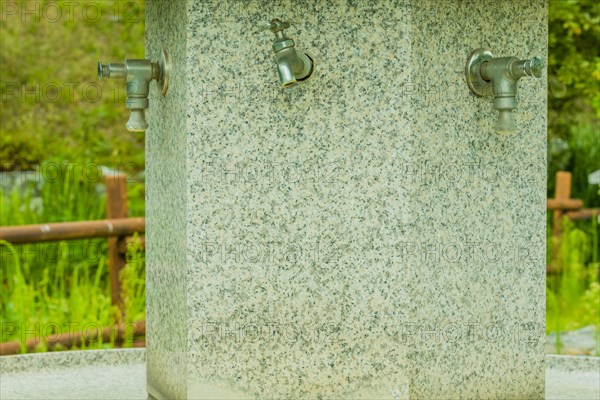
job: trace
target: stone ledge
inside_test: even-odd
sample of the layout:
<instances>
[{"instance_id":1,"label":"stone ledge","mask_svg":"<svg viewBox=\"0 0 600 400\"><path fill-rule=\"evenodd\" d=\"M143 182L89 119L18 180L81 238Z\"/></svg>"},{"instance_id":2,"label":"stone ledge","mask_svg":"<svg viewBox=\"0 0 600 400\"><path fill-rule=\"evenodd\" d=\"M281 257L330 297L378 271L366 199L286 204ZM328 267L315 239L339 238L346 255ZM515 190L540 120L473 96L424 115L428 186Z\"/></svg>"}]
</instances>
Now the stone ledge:
<instances>
[{"instance_id":1,"label":"stone ledge","mask_svg":"<svg viewBox=\"0 0 600 400\"><path fill-rule=\"evenodd\" d=\"M3 400L18 399L22 400L43 398L48 399L147 399L146 382L145 349L116 349L43 353L0 357L0 396ZM546 399L559 400L600 398L600 358L546 355Z\"/></svg>"}]
</instances>

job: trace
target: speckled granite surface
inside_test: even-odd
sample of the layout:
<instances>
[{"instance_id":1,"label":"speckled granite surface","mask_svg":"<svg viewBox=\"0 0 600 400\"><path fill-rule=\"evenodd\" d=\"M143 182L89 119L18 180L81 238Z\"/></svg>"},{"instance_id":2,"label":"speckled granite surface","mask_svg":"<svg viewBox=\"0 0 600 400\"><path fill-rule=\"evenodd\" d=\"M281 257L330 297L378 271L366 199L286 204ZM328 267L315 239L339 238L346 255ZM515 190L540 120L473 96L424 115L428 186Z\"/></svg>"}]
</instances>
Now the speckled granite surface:
<instances>
[{"instance_id":1,"label":"speckled granite surface","mask_svg":"<svg viewBox=\"0 0 600 400\"><path fill-rule=\"evenodd\" d=\"M150 92L150 108L146 114L150 128L146 134L146 239L147 319L149 327L146 337L148 356L148 385L151 392L169 399L186 397L188 354L186 342L188 326L187 297L186 285L187 279L187 235L186 231L188 178L187 169L186 119L187 111L186 100L188 89L186 81L186 19L185 1L159 1L148 2L146 9L147 34L146 39L146 56L154 61L159 59L160 52L163 48L170 54L173 66L168 95L164 98L154 87Z\"/></svg>"},{"instance_id":2,"label":"speckled granite surface","mask_svg":"<svg viewBox=\"0 0 600 400\"><path fill-rule=\"evenodd\" d=\"M3 374L8 373L12 374L34 372L54 371L66 368L74 368L105 365L109 365L113 366L138 364L146 362L146 349L124 349L90 350L62 351L8 356L0 356L0 370Z\"/></svg>"},{"instance_id":3,"label":"speckled granite surface","mask_svg":"<svg viewBox=\"0 0 600 400\"><path fill-rule=\"evenodd\" d=\"M544 397L545 217L545 82L525 78L519 83L518 136L498 136L493 130L496 115L490 100L471 96L462 74L468 53L486 45L498 56L546 56L546 6L544 1L455 2L437 1L292 2L216 1L147 2L148 53L156 54L164 42L176 47L175 67L182 74L163 103L151 101L147 139L149 226L149 333L149 382L156 388L192 398L450 398ZM255 33L259 22L275 17L297 21L288 33L316 62L315 74L307 81L286 91L279 87L269 32Z\"/></svg>"},{"instance_id":4,"label":"speckled granite surface","mask_svg":"<svg viewBox=\"0 0 600 400\"><path fill-rule=\"evenodd\" d=\"M118 350L53 352L24 355L0 357L0 398L4 400L68 400L106 400L110 399L147 400L145 380L145 349Z\"/></svg>"},{"instance_id":5,"label":"speckled granite surface","mask_svg":"<svg viewBox=\"0 0 600 400\"><path fill-rule=\"evenodd\" d=\"M600 357L584 357L562 356L548 355L546 358L546 399L558 400L575 399L587 400L600 398Z\"/></svg>"},{"instance_id":6,"label":"speckled granite surface","mask_svg":"<svg viewBox=\"0 0 600 400\"><path fill-rule=\"evenodd\" d=\"M419 165L420 179L407 179L408 207L416 214L411 231L420 248L406 265L411 298L408 321L419 325L419 335L411 336L410 348L411 370L410 395L418 399L477 398L544 398L545 313L546 95L545 71L542 79L520 79L519 84L520 103L516 113L518 134L510 136L497 135L494 130L497 114L490 99L475 98L464 84L464 67L470 51L482 47L489 47L496 56L547 57L546 1L429 1L413 3L411 77L414 93L408 96L411 106L411 124L407 134L411 141L411 161Z\"/></svg>"},{"instance_id":7,"label":"speckled granite surface","mask_svg":"<svg viewBox=\"0 0 600 400\"><path fill-rule=\"evenodd\" d=\"M0 357L0 397L4 400L74 399L121 400L146 399L146 366L144 349L128 349L126 350L92 351L81 351L57 353L45 353L30 355ZM546 356L546 389L545 400L587 400L600 398L600 357Z\"/></svg>"}]
</instances>

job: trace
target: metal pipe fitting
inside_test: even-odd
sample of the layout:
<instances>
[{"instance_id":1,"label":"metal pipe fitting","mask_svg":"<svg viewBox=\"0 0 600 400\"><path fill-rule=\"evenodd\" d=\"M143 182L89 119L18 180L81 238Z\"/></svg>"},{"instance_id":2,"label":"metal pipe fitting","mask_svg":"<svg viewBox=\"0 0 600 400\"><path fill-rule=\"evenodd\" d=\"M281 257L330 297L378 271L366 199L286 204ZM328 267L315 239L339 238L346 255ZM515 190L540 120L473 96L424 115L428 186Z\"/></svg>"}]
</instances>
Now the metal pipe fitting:
<instances>
[{"instance_id":1,"label":"metal pipe fitting","mask_svg":"<svg viewBox=\"0 0 600 400\"><path fill-rule=\"evenodd\" d=\"M530 76L540 78L544 64L542 59L538 57L528 60L520 60L514 57L494 58L491 52L486 49L479 49L470 54L465 71L468 85L472 92L479 96L493 96L493 107L499 111L498 119L495 127L497 133L506 134L514 133L516 129L516 122L512 111L517 108L517 82L521 77Z\"/></svg>"},{"instance_id":2,"label":"metal pipe fitting","mask_svg":"<svg viewBox=\"0 0 600 400\"><path fill-rule=\"evenodd\" d=\"M98 79L109 78L125 79L127 96L126 103L126 108L132 111L126 127L130 132L145 132L148 127L145 117L145 111L149 106L149 100L148 100L150 81L156 80L163 96L167 93L168 89L170 70L170 61L167 53L163 49L161 61L157 62L152 62L146 59L128 59L123 63L116 63L102 64L99 60L98 65Z\"/></svg>"},{"instance_id":3,"label":"metal pipe fitting","mask_svg":"<svg viewBox=\"0 0 600 400\"><path fill-rule=\"evenodd\" d=\"M298 82L309 78L313 71L314 67L314 62L308 55L300 51L295 48L295 42L290 38L286 37L283 30L289 28L290 23L282 21L278 19L274 19L264 25L265 30L271 30L275 35L275 40L272 47L275 53L279 77L280 81L284 87L290 87Z\"/></svg>"}]
</instances>

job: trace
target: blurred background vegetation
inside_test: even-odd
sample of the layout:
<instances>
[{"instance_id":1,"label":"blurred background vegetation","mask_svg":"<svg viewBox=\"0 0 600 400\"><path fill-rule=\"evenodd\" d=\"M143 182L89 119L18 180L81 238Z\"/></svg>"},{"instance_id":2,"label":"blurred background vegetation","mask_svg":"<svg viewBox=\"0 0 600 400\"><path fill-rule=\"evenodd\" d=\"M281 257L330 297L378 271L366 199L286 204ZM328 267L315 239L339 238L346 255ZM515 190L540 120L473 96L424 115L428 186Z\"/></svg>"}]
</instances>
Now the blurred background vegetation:
<instances>
[{"instance_id":1,"label":"blurred background vegetation","mask_svg":"<svg viewBox=\"0 0 600 400\"><path fill-rule=\"evenodd\" d=\"M39 8L40 19L36 22L35 15L7 15L0 27L1 42L0 57L2 92L0 150L1 170L14 170L33 169L42 162L51 160L87 163L92 162L108 166L126 163L134 165L140 170L144 168L144 135L127 133L124 124L129 117L124 107L125 91L122 82L111 80L97 81L96 66L99 56L106 62L121 62L126 58L144 58L144 1L91 1L93 7L85 8L86 2L52 1L17 1L18 10ZM56 13L49 3L56 3L62 12L60 20L55 17ZM69 3L74 4L72 16L68 14ZM5 4L2 10L10 11Z\"/></svg>"},{"instance_id":2,"label":"blurred background vegetation","mask_svg":"<svg viewBox=\"0 0 600 400\"><path fill-rule=\"evenodd\" d=\"M598 124L600 115L600 29L599 2L592 0L550 0L549 5L548 109L548 198L554 197L556 171L572 171L572 197L582 199L587 208L600 206L600 186L589 182L589 174L600 169L600 128ZM547 276L547 331L551 332L556 342L552 351L564 352L566 346L562 343L561 332L577 330L588 332L588 337L577 336L574 353L600 355L600 286L598 282L600 270L597 220L571 222L563 219L563 233L560 238L552 237L552 219L549 211L548 216L547 264L553 262L561 267L557 274ZM593 336L595 344L588 346L588 351L582 351L583 342L590 342ZM550 260L552 254L558 260Z\"/></svg>"},{"instance_id":3,"label":"blurred background vegetation","mask_svg":"<svg viewBox=\"0 0 600 400\"><path fill-rule=\"evenodd\" d=\"M125 94L122 82L96 79L96 60L113 61L144 57L144 1L91 2L95 9L84 14L81 3L71 16L64 15L56 22L50 8L46 18L4 16L0 28L0 75L2 94L0 113L0 173L4 173L0 187L0 226L106 218L103 179L89 180L76 170L53 181L19 181L15 171L38 170L49 163L95 164L114 169L126 164L128 171L142 172L128 185L130 216L144 216L144 135L127 133L124 125L129 116L124 106ZM548 197L554 196L556 170L571 171L573 175L572 197L583 199L586 207L600 207L599 186L588 183L588 175L600 168L600 109L599 6L595 0L551 0L549 4L548 115ZM32 257L40 248L35 245L12 246L0 242L2 261L0 322L95 321L107 326L113 322L106 266L106 240L96 240L99 257L91 258L66 242L57 245L64 249L59 258L52 261ZM559 274L549 277L547 287L547 330L551 332L593 327L596 335L596 354L600 354L597 335L600 328L600 286L598 282L598 226L594 221L566 222L561 240L551 237L551 222L548 218L548 255L557 254L562 268ZM143 249L131 253L123 279L126 300L125 321L135 321L144 317L144 268ZM19 9L39 7L43 10L51 2L65 10L69 8L66 1L17 1ZM560 352L560 334L556 346ZM93 13L99 7L100 17Z\"/></svg>"},{"instance_id":4,"label":"blurred background vegetation","mask_svg":"<svg viewBox=\"0 0 600 400\"><path fill-rule=\"evenodd\" d=\"M18 13L13 15L13 6L2 5L2 23L0 27L0 77L2 94L0 116L0 226L106 219L106 198L103 173L117 170L127 174L129 216L144 216L144 134L131 134L124 126L130 115L125 108L125 84L117 80L97 80L96 66L99 58L106 62L121 62L126 58L144 58L144 1L12 1ZM121 275L124 303L123 311L111 305L107 263L108 245L106 239L94 239L17 245L0 241L0 323L16 322L34 330L35 324L73 322L79 324L79 330L88 323L106 327L145 319L145 267L143 246L128 246L127 264ZM24 328L12 333L5 329L0 341L22 340ZM112 347L112 343L83 343L84 348ZM37 10L25 16L20 10ZM36 174L22 172L36 169ZM38 351L46 350L43 342Z\"/></svg>"},{"instance_id":5,"label":"blurred background vegetation","mask_svg":"<svg viewBox=\"0 0 600 400\"><path fill-rule=\"evenodd\" d=\"M554 0L549 2L549 13L548 100L548 197L553 197L555 186L554 178L556 171L571 171L573 175L572 197L583 199L587 207L600 207L598 186L588 184L588 175L594 171L600 169L600 132L598 123L600 115L600 2L592 0Z\"/></svg>"}]
</instances>

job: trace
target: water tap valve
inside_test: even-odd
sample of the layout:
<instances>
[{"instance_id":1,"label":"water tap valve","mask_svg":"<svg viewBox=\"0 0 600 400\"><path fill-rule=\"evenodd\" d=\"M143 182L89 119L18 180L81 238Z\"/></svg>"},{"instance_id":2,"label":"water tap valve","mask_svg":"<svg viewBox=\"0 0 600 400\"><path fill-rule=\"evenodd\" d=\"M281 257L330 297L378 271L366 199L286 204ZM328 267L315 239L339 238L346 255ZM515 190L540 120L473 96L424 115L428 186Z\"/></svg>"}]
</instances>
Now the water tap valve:
<instances>
[{"instance_id":1,"label":"water tap valve","mask_svg":"<svg viewBox=\"0 0 600 400\"><path fill-rule=\"evenodd\" d=\"M145 132L148 127L145 117L145 111L149 106L148 94L151 80L156 80L162 95L165 96L168 90L171 64L168 54L163 50L161 55L161 59L157 62L152 62L146 59L126 59L124 63L116 63L102 64L100 60L98 63L98 79L109 78L125 79L126 83L126 108L132 111L125 128L132 132Z\"/></svg>"},{"instance_id":2,"label":"water tap valve","mask_svg":"<svg viewBox=\"0 0 600 400\"><path fill-rule=\"evenodd\" d=\"M314 62L308 55L296 49L294 40L285 35L284 30L290 27L290 23L277 19L273 19L269 22L264 23L261 27L264 30L269 30L275 34L275 40L272 46L275 53L279 76L280 81L284 88L294 85L299 81L308 79L312 73L314 68Z\"/></svg>"},{"instance_id":3,"label":"water tap valve","mask_svg":"<svg viewBox=\"0 0 600 400\"><path fill-rule=\"evenodd\" d=\"M528 60L520 60L515 57L507 57L495 58L490 50L482 48L474 51L468 58L465 72L467 83L471 91L479 96L487 96L492 95L494 109L499 111L498 119L495 128L497 133L504 134L514 133L516 129L516 124L513 112L517 107L517 82L521 77L530 76L540 78L544 67L544 62L539 56Z\"/></svg>"}]
</instances>

